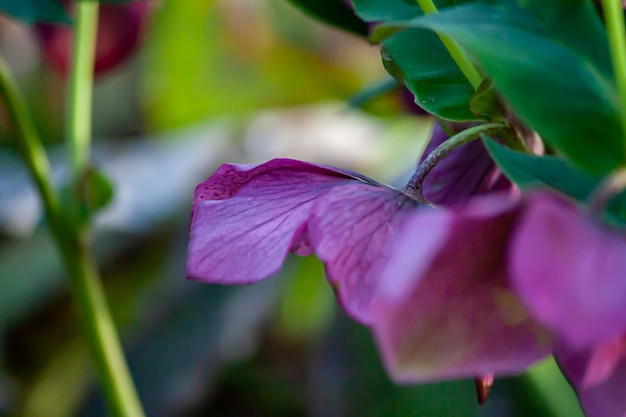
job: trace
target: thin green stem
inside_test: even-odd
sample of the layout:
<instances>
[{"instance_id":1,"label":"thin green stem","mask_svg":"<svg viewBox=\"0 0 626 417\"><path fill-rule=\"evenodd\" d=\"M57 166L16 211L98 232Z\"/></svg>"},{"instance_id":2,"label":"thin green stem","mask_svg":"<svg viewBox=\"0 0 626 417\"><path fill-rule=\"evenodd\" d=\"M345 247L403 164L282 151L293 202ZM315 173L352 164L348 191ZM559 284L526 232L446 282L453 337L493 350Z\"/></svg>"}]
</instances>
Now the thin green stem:
<instances>
[{"instance_id":1,"label":"thin green stem","mask_svg":"<svg viewBox=\"0 0 626 417\"><path fill-rule=\"evenodd\" d=\"M66 138L69 149L73 184L76 184L82 176L89 163L91 134L92 108L91 104L92 100L93 68L97 28L99 3L95 1L80 1L75 3L76 7L75 43L69 82L66 122Z\"/></svg>"},{"instance_id":2,"label":"thin green stem","mask_svg":"<svg viewBox=\"0 0 626 417\"><path fill-rule=\"evenodd\" d=\"M76 238L69 252L64 253L69 274L71 287L91 349L100 381L107 399L110 413L115 416L140 417L144 415L140 402L124 357L121 345L102 287L96 263L89 249L91 245L88 228L81 221L76 229ZM67 123L67 142L71 161L73 200L71 210L80 206L80 195L78 189L90 162L91 122L92 108L93 70L98 18L98 2L80 1L76 3L76 19L74 52L68 88Z\"/></svg>"},{"instance_id":3,"label":"thin green stem","mask_svg":"<svg viewBox=\"0 0 626 417\"><path fill-rule=\"evenodd\" d=\"M137 393L125 360L123 352L111 314L107 304L95 261L87 249L89 245L80 238L71 252L63 254L69 274L71 287L91 350L100 382L106 397L109 412L112 416L137 417L143 417L144 415Z\"/></svg>"},{"instance_id":4,"label":"thin green stem","mask_svg":"<svg viewBox=\"0 0 626 417\"><path fill-rule=\"evenodd\" d=\"M474 89L477 90L483 80L482 76L474 66L462 49L454 40L443 34L437 32L438 36L460 69ZM417 0L420 7L425 14L437 13L438 11L432 0Z\"/></svg>"},{"instance_id":5,"label":"thin green stem","mask_svg":"<svg viewBox=\"0 0 626 417\"><path fill-rule=\"evenodd\" d=\"M506 132L509 126L502 123L488 123L469 128L451 137L445 141L429 154L420 164L417 170L409 180L403 191L403 193L423 204L433 206L433 203L426 198L423 193L423 185L426 178L430 172L441 160L445 158L455 149L465 144L478 139L482 134L491 135L499 135Z\"/></svg>"},{"instance_id":6,"label":"thin green stem","mask_svg":"<svg viewBox=\"0 0 626 417\"><path fill-rule=\"evenodd\" d=\"M602 3L608 33L612 59L617 85L621 103L621 121L624 138L626 141L626 31L624 21L622 0L603 0Z\"/></svg>"},{"instance_id":7,"label":"thin green stem","mask_svg":"<svg viewBox=\"0 0 626 417\"><path fill-rule=\"evenodd\" d=\"M51 179L49 163L43 147L32 119L11 75L4 58L0 56L0 97L5 104L9 121L17 142L19 150L39 193L46 212L51 219L51 223L55 224L62 218L59 198L49 179Z\"/></svg>"},{"instance_id":8,"label":"thin green stem","mask_svg":"<svg viewBox=\"0 0 626 417\"><path fill-rule=\"evenodd\" d=\"M143 413L124 360L121 347L103 294L94 260L85 249L87 245L77 235L78 231L61 206L58 194L50 182L51 175L48 160L33 121L4 60L0 56L0 98L6 106L9 122L19 149L39 193L45 209L49 225L67 271L87 338L109 406L111 415L117 416L142 417Z\"/></svg>"}]
</instances>

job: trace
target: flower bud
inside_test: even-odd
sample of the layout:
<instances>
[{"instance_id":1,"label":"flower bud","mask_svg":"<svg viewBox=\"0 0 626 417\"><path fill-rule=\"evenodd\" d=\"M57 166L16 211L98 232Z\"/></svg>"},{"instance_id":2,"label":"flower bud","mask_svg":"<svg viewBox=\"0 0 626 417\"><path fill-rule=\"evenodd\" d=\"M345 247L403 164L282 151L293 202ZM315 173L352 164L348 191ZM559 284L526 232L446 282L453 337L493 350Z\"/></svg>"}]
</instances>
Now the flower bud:
<instances>
[{"instance_id":1,"label":"flower bud","mask_svg":"<svg viewBox=\"0 0 626 417\"><path fill-rule=\"evenodd\" d=\"M100 5L95 56L94 61L94 75L100 75L114 68L128 59L139 46L147 19L150 6L148 0L141 0L133 2L120 4L104 4ZM73 31L71 27L48 23L39 23L34 26L33 30L41 49L44 61L54 70L64 77L68 75L71 59L71 50L73 43ZM68 1L63 4L71 15L72 7Z\"/></svg>"}]
</instances>

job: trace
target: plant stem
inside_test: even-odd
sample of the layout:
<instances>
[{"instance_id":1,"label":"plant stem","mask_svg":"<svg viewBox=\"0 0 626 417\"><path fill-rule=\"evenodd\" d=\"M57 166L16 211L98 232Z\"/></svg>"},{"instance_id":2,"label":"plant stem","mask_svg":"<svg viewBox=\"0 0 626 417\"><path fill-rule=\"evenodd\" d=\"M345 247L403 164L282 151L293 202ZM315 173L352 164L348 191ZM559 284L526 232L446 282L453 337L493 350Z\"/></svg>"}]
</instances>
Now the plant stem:
<instances>
[{"instance_id":1,"label":"plant stem","mask_svg":"<svg viewBox=\"0 0 626 417\"><path fill-rule=\"evenodd\" d=\"M50 168L44 149L32 119L4 60L0 56L0 99L4 102L11 127L19 149L42 200L52 234L70 278L71 287L75 298L99 376L106 395L111 415L141 417L143 413L125 363L110 313L107 307L93 258L85 250L86 245L78 238L76 229L67 217L61 206L58 194L50 182Z\"/></svg>"},{"instance_id":2,"label":"plant stem","mask_svg":"<svg viewBox=\"0 0 626 417\"><path fill-rule=\"evenodd\" d=\"M458 44L454 40L443 34L437 32L438 36L461 71L476 91L484 79L481 75ZM432 0L417 0L420 7L425 14L437 13L438 11Z\"/></svg>"},{"instance_id":3,"label":"plant stem","mask_svg":"<svg viewBox=\"0 0 626 417\"><path fill-rule=\"evenodd\" d=\"M76 11L76 19L73 55L69 80L66 119L66 137L71 164L72 181L75 185L82 176L89 163L90 151L92 112L92 100L93 68L97 28L99 3L95 1L80 1L75 3Z\"/></svg>"},{"instance_id":4,"label":"plant stem","mask_svg":"<svg viewBox=\"0 0 626 417\"><path fill-rule=\"evenodd\" d=\"M409 180L403 191L407 195L421 203L426 205L435 206L423 194L423 185L426 178L432 169L453 150L469 142L476 140L483 134L492 135L496 135L508 129L508 125L501 123L487 123L467 129L453 136L446 140L428 155L420 164L417 170Z\"/></svg>"},{"instance_id":5,"label":"plant stem","mask_svg":"<svg viewBox=\"0 0 626 417\"><path fill-rule=\"evenodd\" d=\"M52 223L56 224L57 220L62 218L58 195L49 181L51 177L49 163L36 129L25 104L16 87L16 83L11 76L9 67L0 55L0 97L5 104L8 118L18 144L18 148L40 195L45 210Z\"/></svg>"},{"instance_id":6,"label":"plant stem","mask_svg":"<svg viewBox=\"0 0 626 417\"><path fill-rule=\"evenodd\" d=\"M63 250L72 290L92 352L99 378L105 394L110 413L115 416L140 417L144 415L134 386L102 287L96 263L91 254L89 229L82 222L78 222L72 247ZM68 89L67 122L67 135L66 139L71 161L73 209L80 207L80 195L78 188L90 161L91 124L94 59L98 18L98 2L80 1L75 3L76 11L75 43Z\"/></svg>"},{"instance_id":7,"label":"plant stem","mask_svg":"<svg viewBox=\"0 0 626 417\"><path fill-rule=\"evenodd\" d=\"M102 387L105 394L109 413L113 416L136 417L143 417L143 411L124 357L123 352L109 308L107 304L95 261L88 251L88 244L79 238L71 252L64 251L64 258L69 275L71 287L83 324L83 329L86 334Z\"/></svg>"},{"instance_id":8,"label":"plant stem","mask_svg":"<svg viewBox=\"0 0 626 417\"><path fill-rule=\"evenodd\" d=\"M608 34L614 71L621 103L621 122L624 137L626 141L626 33L623 14L623 6L621 0L603 0L602 3Z\"/></svg>"}]
</instances>

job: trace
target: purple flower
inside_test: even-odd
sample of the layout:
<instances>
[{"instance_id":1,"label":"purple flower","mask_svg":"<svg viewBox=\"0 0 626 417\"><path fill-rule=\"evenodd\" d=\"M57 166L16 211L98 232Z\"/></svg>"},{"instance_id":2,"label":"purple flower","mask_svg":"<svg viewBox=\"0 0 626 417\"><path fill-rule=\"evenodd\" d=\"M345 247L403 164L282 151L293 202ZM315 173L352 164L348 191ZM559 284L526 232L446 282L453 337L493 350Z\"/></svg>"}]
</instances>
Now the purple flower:
<instances>
[{"instance_id":1,"label":"purple flower","mask_svg":"<svg viewBox=\"0 0 626 417\"><path fill-rule=\"evenodd\" d=\"M625 417L626 401L623 394L626 378L626 265L622 256L626 251L626 236L623 232L608 228L579 209L568 199L543 191L518 199L505 194L477 197L465 204L447 211L417 212L407 220L393 246L388 263L380 279L372 310L372 325L389 373L401 382L419 382L427 380L512 373L520 371L546 354L554 353L561 368L576 390L587 417Z\"/></svg>"},{"instance_id":2,"label":"purple flower","mask_svg":"<svg viewBox=\"0 0 626 417\"><path fill-rule=\"evenodd\" d=\"M556 353L557 360L579 395L581 403L589 417L622 417L626 415L626 400L623 393L626 383L626 260L626 236L623 231L610 229L580 210L569 201L546 193L534 195L523 216L513 246L511 265L513 282L518 294L535 318L547 326L560 339L560 347Z\"/></svg>"},{"instance_id":3,"label":"purple flower","mask_svg":"<svg viewBox=\"0 0 626 417\"><path fill-rule=\"evenodd\" d=\"M578 394L581 405L588 417L623 417L626 413L626 397L623 392L626 385L626 337L625 337L595 347L595 348L580 352L575 352L566 348L559 348L555 354L559 366Z\"/></svg>"},{"instance_id":4,"label":"purple flower","mask_svg":"<svg viewBox=\"0 0 626 417\"><path fill-rule=\"evenodd\" d=\"M187 270L189 278L211 283L244 284L265 279L278 271L289 252L304 255L316 254L325 264L328 278L345 310L360 322L373 325L390 371L397 379L416 381L518 372L552 350L549 332L532 320L508 286L503 251L519 211L517 199L506 193L445 212L422 207L410 197L410 186L403 193L354 172L287 159L276 159L258 166L222 165L213 176L196 188L192 218ZM466 169L445 177L446 181L459 180L461 173L480 181L485 174L473 164L465 164ZM464 154L458 153L451 156L462 166ZM464 199L472 194L461 189Z\"/></svg>"},{"instance_id":5,"label":"purple flower","mask_svg":"<svg viewBox=\"0 0 626 417\"><path fill-rule=\"evenodd\" d=\"M437 164L426 178L423 187L423 195L432 202L439 205L451 206L468 201L471 197L500 190L513 192L515 189L511 182L503 176L490 157L481 141L472 141L454 150L444 159ZM435 124L431 139L425 150L422 161L450 137L437 122Z\"/></svg>"},{"instance_id":6,"label":"purple flower","mask_svg":"<svg viewBox=\"0 0 626 417\"><path fill-rule=\"evenodd\" d=\"M585 349L608 340L614 340L626 332L626 236L593 221L569 201L547 193L541 193L533 196L523 216L513 247L511 263L513 277L517 293L538 319L549 327L569 346L575 349Z\"/></svg>"},{"instance_id":7,"label":"purple flower","mask_svg":"<svg viewBox=\"0 0 626 417\"><path fill-rule=\"evenodd\" d=\"M346 311L360 322L370 322L370 303L389 252L389 243L403 221L418 206L415 201L398 191L353 172L287 159L275 159L259 166L222 165L213 176L196 188L192 219L187 268L187 274L190 278L212 283L243 284L255 282L270 276L278 271L290 251L300 255L308 255L314 252L325 264L328 278Z\"/></svg>"},{"instance_id":8,"label":"purple flower","mask_svg":"<svg viewBox=\"0 0 626 417\"><path fill-rule=\"evenodd\" d=\"M518 201L505 194L474 198L475 199L450 211L438 211L418 212L408 220L394 243L391 258L381 277L373 308L373 328L388 371L397 380L403 382L415 382L496 374L512 374L523 370L531 364L552 351L551 335L532 318L513 292L508 281L506 250L510 244L511 236L522 208Z\"/></svg>"}]
</instances>

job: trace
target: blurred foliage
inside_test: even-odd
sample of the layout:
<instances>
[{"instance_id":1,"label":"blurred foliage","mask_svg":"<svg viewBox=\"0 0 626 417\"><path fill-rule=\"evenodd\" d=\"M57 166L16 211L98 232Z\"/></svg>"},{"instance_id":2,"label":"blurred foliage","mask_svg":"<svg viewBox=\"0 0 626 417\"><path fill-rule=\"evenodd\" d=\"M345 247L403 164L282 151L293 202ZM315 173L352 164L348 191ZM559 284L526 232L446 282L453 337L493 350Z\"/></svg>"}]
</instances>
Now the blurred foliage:
<instances>
[{"instance_id":1,"label":"blurred foliage","mask_svg":"<svg viewBox=\"0 0 626 417\"><path fill-rule=\"evenodd\" d=\"M333 98L343 98L355 91L379 71L368 71L353 61L363 49L364 41L324 29L282 0L270 0L266 2L216 2L205 0L191 0L183 2L169 1L154 16L152 35L146 44L143 61L145 76L142 80L143 98L148 125L153 129L172 128L212 117L269 107L292 105Z\"/></svg>"},{"instance_id":2,"label":"blurred foliage","mask_svg":"<svg viewBox=\"0 0 626 417\"><path fill-rule=\"evenodd\" d=\"M43 21L56 22L67 24L70 20L64 11L61 3L55 0L24 0L20 1L4 0L0 0L0 11L12 16L27 23L31 23Z\"/></svg>"}]
</instances>

